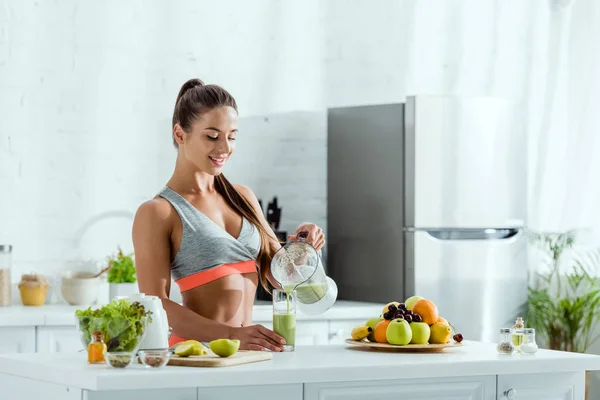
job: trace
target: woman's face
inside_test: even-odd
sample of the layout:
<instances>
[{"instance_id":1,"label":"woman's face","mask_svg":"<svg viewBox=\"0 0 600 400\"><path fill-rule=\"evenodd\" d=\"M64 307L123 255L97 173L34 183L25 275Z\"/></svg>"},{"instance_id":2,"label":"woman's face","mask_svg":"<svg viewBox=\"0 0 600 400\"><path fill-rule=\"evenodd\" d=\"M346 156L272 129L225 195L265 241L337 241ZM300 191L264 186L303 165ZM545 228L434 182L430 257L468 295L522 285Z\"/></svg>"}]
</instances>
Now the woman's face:
<instances>
[{"instance_id":1,"label":"woman's face","mask_svg":"<svg viewBox=\"0 0 600 400\"><path fill-rule=\"evenodd\" d=\"M215 176L220 174L224 166L235 150L235 141L237 133L237 113L233 107L221 107L202 114L200 118L193 123L190 132L185 132L179 125L175 125L174 134L179 146L179 152L186 160L190 162L198 169Z\"/></svg>"}]
</instances>

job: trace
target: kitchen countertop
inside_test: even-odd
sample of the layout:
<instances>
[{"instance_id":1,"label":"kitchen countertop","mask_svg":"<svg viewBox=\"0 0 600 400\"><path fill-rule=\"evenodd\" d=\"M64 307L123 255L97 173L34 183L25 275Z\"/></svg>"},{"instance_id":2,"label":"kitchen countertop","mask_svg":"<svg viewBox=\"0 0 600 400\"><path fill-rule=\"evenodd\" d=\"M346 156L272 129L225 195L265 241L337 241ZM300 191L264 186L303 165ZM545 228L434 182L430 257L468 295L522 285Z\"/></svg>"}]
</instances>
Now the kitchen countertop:
<instances>
[{"instance_id":1,"label":"kitchen countertop","mask_svg":"<svg viewBox=\"0 0 600 400\"><path fill-rule=\"evenodd\" d=\"M77 309L86 309L87 305L76 306L64 305L45 305L40 307L17 305L0 307L0 327L29 326L62 326L75 324L74 314ZM379 315L384 304L346 301L340 300L335 303L333 307L323 314L314 316L306 315L299 312L297 316L297 320L339 320L366 319ZM266 301L257 301L253 310L253 321L258 323L272 320L272 312L271 303ZM97 308L101 305L92 305L92 308Z\"/></svg>"},{"instance_id":2,"label":"kitchen countertop","mask_svg":"<svg viewBox=\"0 0 600 400\"><path fill-rule=\"evenodd\" d=\"M467 341L463 347L452 349L442 353L391 353L365 350L345 345L313 346L298 346L293 353L273 353L273 360L225 368L197 368L168 366L162 369L154 370L135 364L124 370L112 369L105 365L87 365L85 353L57 354L21 354L0 356L0 374L4 374L94 391L118 390L230 386L347 381L374 381L401 378L405 379L514 374L543 373L594 370L600 370L600 356L542 350L533 355L499 355L494 345Z\"/></svg>"}]
</instances>

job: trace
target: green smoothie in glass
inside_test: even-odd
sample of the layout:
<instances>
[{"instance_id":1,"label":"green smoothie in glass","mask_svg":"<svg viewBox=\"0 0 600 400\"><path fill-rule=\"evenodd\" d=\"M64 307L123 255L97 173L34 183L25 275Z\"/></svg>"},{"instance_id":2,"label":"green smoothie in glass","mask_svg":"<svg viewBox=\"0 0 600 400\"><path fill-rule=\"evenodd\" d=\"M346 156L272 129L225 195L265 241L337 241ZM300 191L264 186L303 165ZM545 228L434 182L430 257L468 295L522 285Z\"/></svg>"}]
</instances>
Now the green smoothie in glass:
<instances>
[{"instance_id":1,"label":"green smoothie in glass","mask_svg":"<svg viewBox=\"0 0 600 400\"><path fill-rule=\"evenodd\" d=\"M286 342L284 346L284 351L294 351L295 347L296 321L296 315L295 292L287 293L283 291L275 289L273 292L273 331L284 338Z\"/></svg>"}]
</instances>

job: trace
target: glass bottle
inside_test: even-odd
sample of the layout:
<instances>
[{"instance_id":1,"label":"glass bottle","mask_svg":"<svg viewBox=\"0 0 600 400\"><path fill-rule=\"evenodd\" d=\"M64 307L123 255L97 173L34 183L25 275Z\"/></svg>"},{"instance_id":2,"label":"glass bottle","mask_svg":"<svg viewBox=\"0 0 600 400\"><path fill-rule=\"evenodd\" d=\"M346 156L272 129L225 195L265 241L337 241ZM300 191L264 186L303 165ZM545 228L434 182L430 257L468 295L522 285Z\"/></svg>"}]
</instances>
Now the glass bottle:
<instances>
[{"instance_id":1,"label":"glass bottle","mask_svg":"<svg viewBox=\"0 0 600 400\"><path fill-rule=\"evenodd\" d=\"M520 348L520 351L525 354L533 354L537 352L538 348L535 338L535 328L524 328L524 339L523 343Z\"/></svg>"},{"instance_id":2,"label":"glass bottle","mask_svg":"<svg viewBox=\"0 0 600 400\"><path fill-rule=\"evenodd\" d=\"M500 328L500 339L497 345L497 351L502 354L510 354L514 351L514 347L511 339L511 335L512 331L511 328Z\"/></svg>"},{"instance_id":3,"label":"glass bottle","mask_svg":"<svg viewBox=\"0 0 600 400\"><path fill-rule=\"evenodd\" d=\"M524 322L522 318L523 317L518 317L515 323L512 328L512 343L515 348L516 351L520 351L520 347L522 344L524 340Z\"/></svg>"},{"instance_id":4,"label":"glass bottle","mask_svg":"<svg viewBox=\"0 0 600 400\"><path fill-rule=\"evenodd\" d=\"M88 363L92 364L99 363L105 363L104 355L107 351L107 347L103 340L103 333L99 331L94 331L92 334L92 339L88 346Z\"/></svg>"},{"instance_id":5,"label":"glass bottle","mask_svg":"<svg viewBox=\"0 0 600 400\"><path fill-rule=\"evenodd\" d=\"M0 306L9 306L11 303L11 278L12 256L12 245L8 245L0 244Z\"/></svg>"}]
</instances>

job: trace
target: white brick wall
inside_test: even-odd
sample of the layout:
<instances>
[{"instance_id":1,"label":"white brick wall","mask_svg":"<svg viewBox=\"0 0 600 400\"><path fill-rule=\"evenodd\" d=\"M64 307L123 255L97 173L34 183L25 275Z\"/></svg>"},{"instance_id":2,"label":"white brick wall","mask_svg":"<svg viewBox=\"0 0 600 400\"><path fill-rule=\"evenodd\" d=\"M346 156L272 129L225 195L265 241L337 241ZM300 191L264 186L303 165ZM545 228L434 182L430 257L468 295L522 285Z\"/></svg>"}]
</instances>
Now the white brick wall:
<instances>
[{"instance_id":1,"label":"white brick wall","mask_svg":"<svg viewBox=\"0 0 600 400\"><path fill-rule=\"evenodd\" d=\"M192 76L223 85L235 95L241 111L239 149L225 172L232 181L250 185L265 204L276 194L283 208L283 229L292 230L300 221L311 220L325 227L325 107L398 101L414 93L449 93L471 95L498 95L522 98L530 109L540 104L539 88L543 88L547 51L543 45L550 18L546 2L530 3L524 8L522 1L484 2L473 0L440 3L434 0L416 2L343 0L288 0L208 1L182 0L174 3L168 0L83 2L75 1L0 0L0 242L14 244L15 279L28 270L51 273L69 267L68 260L83 259L102 260L119 245L131 251L131 219L138 205L155 194L172 174L175 152L171 144L170 121L174 100L181 83Z\"/></svg>"}]
</instances>

